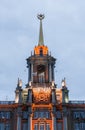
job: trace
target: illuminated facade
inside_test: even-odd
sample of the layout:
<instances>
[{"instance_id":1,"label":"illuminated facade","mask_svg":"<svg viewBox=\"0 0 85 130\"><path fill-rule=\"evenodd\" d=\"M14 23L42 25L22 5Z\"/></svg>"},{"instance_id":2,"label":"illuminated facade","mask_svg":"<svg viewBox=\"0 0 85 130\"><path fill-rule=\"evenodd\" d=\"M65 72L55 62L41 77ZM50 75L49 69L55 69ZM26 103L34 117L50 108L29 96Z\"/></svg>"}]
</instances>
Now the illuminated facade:
<instances>
[{"instance_id":1,"label":"illuminated facade","mask_svg":"<svg viewBox=\"0 0 85 130\"><path fill-rule=\"evenodd\" d=\"M85 130L85 102L83 101L69 101L69 93L68 89L66 85L65 78L62 80L61 87L59 88L58 89L55 83L55 79L54 72L56 59L49 53L49 51L48 47L44 45L43 33L42 24L42 20L45 16L40 14L39 16L38 14L38 18L40 21L40 25L39 40L38 45L34 47L34 52L31 56L27 58L28 78L28 83L27 83L25 88L22 88L22 81L18 79L18 83L15 92L15 101L0 101L0 130Z\"/></svg>"}]
</instances>

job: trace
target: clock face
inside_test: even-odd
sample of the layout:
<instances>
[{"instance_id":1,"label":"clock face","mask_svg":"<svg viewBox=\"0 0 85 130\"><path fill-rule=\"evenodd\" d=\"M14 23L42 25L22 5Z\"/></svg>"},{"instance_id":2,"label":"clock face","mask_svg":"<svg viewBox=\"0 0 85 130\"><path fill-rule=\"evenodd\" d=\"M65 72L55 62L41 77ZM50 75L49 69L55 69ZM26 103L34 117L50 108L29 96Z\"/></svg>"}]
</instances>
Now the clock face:
<instances>
[{"instance_id":1,"label":"clock face","mask_svg":"<svg viewBox=\"0 0 85 130\"><path fill-rule=\"evenodd\" d=\"M45 65L38 65L37 67L38 73L46 72L45 71Z\"/></svg>"}]
</instances>

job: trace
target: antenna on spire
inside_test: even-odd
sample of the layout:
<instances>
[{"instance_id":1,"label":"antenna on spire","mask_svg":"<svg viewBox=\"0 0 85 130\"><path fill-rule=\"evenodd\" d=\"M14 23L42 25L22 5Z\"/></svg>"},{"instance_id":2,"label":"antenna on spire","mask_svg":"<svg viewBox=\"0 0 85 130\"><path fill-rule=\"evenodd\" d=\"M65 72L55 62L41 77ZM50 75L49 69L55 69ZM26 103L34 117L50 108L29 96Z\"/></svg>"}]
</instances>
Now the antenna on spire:
<instances>
[{"instance_id":1,"label":"antenna on spire","mask_svg":"<svg viewBox=\"0 0 85 130\"><path fill-rule=\"evenodd\" d=\"M42 25L42 21L44 18L45 17L44 14L38 14L37 17L40 21L40 26L39 39L38 46L40 46L44 45L43 32Z\"/></svg>"}]
</instances>

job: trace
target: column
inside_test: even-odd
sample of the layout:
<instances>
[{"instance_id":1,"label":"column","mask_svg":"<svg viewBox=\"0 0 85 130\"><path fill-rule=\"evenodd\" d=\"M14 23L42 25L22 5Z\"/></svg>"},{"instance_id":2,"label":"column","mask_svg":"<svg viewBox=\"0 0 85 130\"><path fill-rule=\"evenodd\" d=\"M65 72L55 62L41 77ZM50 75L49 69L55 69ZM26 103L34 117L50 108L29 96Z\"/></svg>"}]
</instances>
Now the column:
<instances>
[{"instance_id":1,"label":"column","mask_svg":"<svg viewBox=\"0 0 85 130\"><path fill-rule=\"evenodd\" d=\"M51 64L49 64L49 81L52 82L52 71Z\"/></svg>"},{"instance_id":2,"label":"column","mask_svg":"<svg viewBox=\"0 0 85 130\"><path fill-rule=\"evenodd\" d=\"M20 87L19 94L19 101L18 101L20 105L22 102L22 89Z\"/></svg>"},{"instance_id":3,"label":"column","mask_svg":"<svg viewBox=\"0 0 85 130\"><path fill-rule=\"evenodd\" d=\"M28 75L28 82L31 81L31 64L29 64L28 73L29 77Z\"/></svg>"},{"instance_id":4,"label":"column","mask_svg":"<svg viewBox=\"0 0 85 130\"><path fill-rule=\"evenodd\" d=\"M21 130L21 117L19 115L17 118L17 130Z\"/></svg>"},{"instance_id":5,"label":"column","mask_svg":"<svg viewBox=\"0 0 85 130\"><path fill-rule=\"evenodd\" d=\"M28 108L28 130L32 130L32 110L31 106L29 107Z\"/></svg>"},{"instance_id":6,"label":"column","mask_svg":"<svg viewBox=\"0 0 85 130\"><path fill-rule=\"evenodd\" d=\"M63 108L63 130L68 130L67 117L67 112L66 108Z\"/></svg>"},{"instance_id":7,"label":"column","mask_svg":"<svg viewBox=\"0 0 85 130\"><path fill-rule=\"evenodd\" d=\"M32 116L29 112L28 117L28 130L32 130Z\"/></svg>"},{"instance_id":8,"label":"column","mask_svg":"<svg viewBox=\"0 0 85 130\"><path fill-rule=\"evenodd\" d=\"M54 65L52 65L52 79L54 82Z\"/></svg>"},{"instance_id":9,"label":"column","mask_svg":"<svg viewBox=\"0 0 85 130\"><path fill-rule=\"evenodd\" d=\"M56 102L56 100L55 89L52 89L52 103L55 104Z\"/></svg>"},{"instance_id":10,"label":"column","mask_svg":"<svg viewBox=\"0 0 85 130\"><path fill-rule=\"evenodd\" d=\"M31 63L31 80L33 83L33 63Z\"/></svg>"},{"instance_id":11,"label":"column","mask_svg":"<svg viewBox=\"0 0 85 130\"><path fill-rule=\"evenodd\" d=\"M52 114L52 130L57 130L57 125L56 114Z\"/></svg>"},{"instance_id":12,"label":"column","mask_svg":"<svg viewBox=\"0 0 85 130\"><path fill-rule=\"evenodd\" d=\"M32 103L32 90L31 87L28 91L28 103Z\"/></svg>"},{"instance_id":13,"label":"column","mask_svg":"<svg viewBox=\"0 0 85 130\"><path fill-rule=\"evenodd\" d=\"M21 114L21 108L18 108L17 119L17 130L21 130L21 116L22 112Z\"/></svg>"},{"instance_id":14,"label":"column","mask_svg":"<svg viewBox=\"0 0 85 130\"><path fill-rule=\"evenodd\" d=\"M28 66L28 84L30 80L30 63Z\"/></svg>"}]
</instances>

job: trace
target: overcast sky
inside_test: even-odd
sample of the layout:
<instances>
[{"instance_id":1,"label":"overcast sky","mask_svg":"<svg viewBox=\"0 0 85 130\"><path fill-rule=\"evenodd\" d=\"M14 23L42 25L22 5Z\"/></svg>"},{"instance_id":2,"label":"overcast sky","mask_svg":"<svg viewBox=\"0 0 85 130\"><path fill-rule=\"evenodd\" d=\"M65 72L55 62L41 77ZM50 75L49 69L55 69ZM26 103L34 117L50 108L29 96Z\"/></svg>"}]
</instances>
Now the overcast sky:
<instances>
[{"instance_id":1,"label":"overcast sky","mask_svg":"<svg viewBox=\"0 0 85 130\"><path fill-rule=\"evenodd\" d=\"M58 88L61 87L61 81L65 76L66 78L67 86L69 90L69 94L70 100L74 100L72 99L79 100L85 100L85 0L0 0L0 100L14 100L16 85L17 87L17 80L19 76L22 80L23 82L23 87L24 89L26 82L27 84L27 74L26 61L25 59L30 56L31 49L32 51L34 47L34 46L38 44L39 30L39 21L36 16L40 13L45 14L45 18L43 21L44 43L49 47L49 51L51 51L52 55L57 59L55 71L55 77L56 83Z\"/></svg>"}]
</instances>

